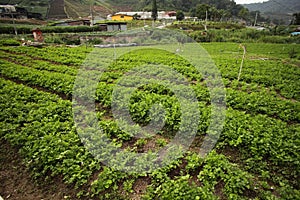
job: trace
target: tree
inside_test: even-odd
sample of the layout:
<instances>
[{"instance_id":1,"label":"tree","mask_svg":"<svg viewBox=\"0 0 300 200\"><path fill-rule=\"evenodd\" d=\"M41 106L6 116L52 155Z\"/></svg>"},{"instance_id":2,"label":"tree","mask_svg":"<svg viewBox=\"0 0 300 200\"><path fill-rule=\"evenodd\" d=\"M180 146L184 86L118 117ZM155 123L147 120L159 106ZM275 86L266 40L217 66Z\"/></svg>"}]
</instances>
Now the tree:
<instances>
[{"instance_id":1,"label":"tree","mask_svg":"<svg viewBox=\"0 0 300 200\"><path fill-rule=\"evenodd\" d=\"M219 10L217 9L213 6L211 6L208 11L208 13L210 20L215 21L216 21L216 20L221 18Z\"/></svg>"},{"instance_id":2,"label":"tree","mask_svg":"<svg viewBox=\"0 0 300 200\"><path fill-rule=\"evenodd\" d=\"M246 9L241 5L233 5L230 9L232 15L234 16L238 16L239 12L243 9Z\"/></svg>"},{"instance_id":3,"label":"tree","mask_svg":"<svg viewBox=\"0 0 300 200\"><path fill-rule=\"evenodd\" d=\"M231 15L230 11L222 9L219 10L220 21L227 21L229 17L230 19Z\"/></svg>"},{"instance_id":4,"label":"tree","mask_svg":"<svg viewBox=\"0 0 300 200\"><path fill-rule=\"evenodd\" d=\"M202 19L202 20L206 19L206 11L207 13L210 8L210 6L206 4L198 4L195 10L195 17L199 18L197 19Z\"/></svg>"},{"instance_id":5,"label":"tree","mask_svg":"<svg viewBox=\"0 0 300 200\"><path fill-rule=\"evenodd\" d=\"M247 20L249 16L249 10L246 8L244 8L239 11L238 16L245 20Z\"/></svg>"},{"instance_id":6,"label":"tree","mask_svg":"<svg viewBox=\"0 0 300 200\"><path fill-rule=\"evenodd\" d=\"M177 11L176 14L176 18L178 21L182 21L185 17L184 13L181 11Z\"/></svg>"},{"instance_id":7,"label":"tree","mask_svg":"<svg viewBox=\"0 0 300 200\"><path fill-rule=\"evenodd\" d=\"M265 18L261 15L260 11L251 11L249 14L251 21L252 25L253 23L254 25L256 20L256 23L265 22L266 22L269 20Z\"/></svg>"},{"instance_id":8,"label":"tree","mask_svg":"<svg viewBox=\"0 0 300 200\"><path fill-rule=\"evenodd\" d=\"M154 21L156 21L158 16L157 5L157 4L156 0L152 0L152 15L151 16Z\"/></svg>"}]
</instances>

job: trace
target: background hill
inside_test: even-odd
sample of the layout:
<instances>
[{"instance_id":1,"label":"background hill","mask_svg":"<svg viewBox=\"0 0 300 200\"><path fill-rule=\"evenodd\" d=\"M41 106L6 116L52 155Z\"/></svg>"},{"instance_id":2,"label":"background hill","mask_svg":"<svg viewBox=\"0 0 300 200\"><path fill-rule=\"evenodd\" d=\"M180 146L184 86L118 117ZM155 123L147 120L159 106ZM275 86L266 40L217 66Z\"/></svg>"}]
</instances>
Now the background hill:
<instances>
[{"instance_id":1,"label":"background hill","mask_svg":"<svg viewBox=\"0 0 300 200\"><path fill-rule=\"evenodd\" d=\"M30 12L38 12L42 14L44 18L64 18L68 17L71 18L86 17L90 15L90 7L92 1L93 3L93 11L96 16L100 16L104 18L109 14L119 11L151 11L152 0L34 0L36 1L28 0L0 0L0 4L17 4L20 6L24 7ZM199 4L207 4L215 6L218 9L228 10L232 15L237 16L243 5L251 11L260 11L264 17L277 20L277 23L282 20L282 23L288 24L292 18L292 14L300 11L300 0L272 0L262 3L238 5L232 0L157 0L158 10L181 10L185 12L189 12Z\"/></svg>"},{"instance_id":2,"label":"background hill","mask_svg":"<svg viewBox=\"0 0 300 200\"><path fill-rule=\"evenodd\" d=\"M260 11L263 15L272 19L281 20L283 21L281 22L287 24L292 18L292 14L295 13L300 12L300 1L298 0L269 0L269 1L261 3L247 4L242 5L247 8L251 11Z\"/></svg>"},{"instance_id":3,"label":"background hill","mask_svg":"<svg viewBox=\"0 0 300 200\"><path fill-rule=\"evenodd\" d=\"M36 12L40 13L45 17L49 7L49 4L50 0L39 0L35 1L29 0L0 0L0 5L7 4L15 5L16 4L27 9L27 11L32 12Z\"/></svg>"},{"instance_id":4,"label":"background hill","mask_svg":"<svg viewBox=\"0 0 300 200\"><path fill-rule=\"evenodd\" d=\"M49 13L51 18L63 18L67 16L71 18L85 17L90 15L90 8L91 2L94 2L93 12L94 10L95 15L105 17L109 14L119 11L140 11L142 10L147 11L151 11L152 0L85 0L38 0L34 1L28 0L0 0L0 4L17 4L20 6L25 7L28 11L33 12L37 12L42 13L43 17L47 17ZM189 12L193 8L195 8L197 4L207 4L212 5L219 9L229 10L233 12L233 13L241 7L241 6L230 0L160 0L157 2L158 10L181 10L185 12Z\"/></svg>"},{"instance_id":5,"label":"background hill","mask_svg":"<svg viewBox=\"0 0 300 200\"><path fill-rule=\"evenodd\" d=\"M157 0L158 10L181 10L185 12L189 12L192 8L195 8L197 4L205 4L214 5L216 8L221 9L232 9L237 6L238 8L239 6L234 1L230 0ZM108 2L112 5L119 7L128 7L132 10L151 10L152 0L105 0Z\"/></svg>"},{"instance_id":6,"label":"background hill","mask_svg":"<svg viewBox=\"0 0 300 200\"><path fill-rule=\"evenodd\" d=\"M65 18L67 17L72 18L85 17L90 15L90 8L91 0L38 0L34 1L30 0L0 0L0 4L10 4L14 5L16 4L27 9L28 11L33 12L38 12L42 14L44 18ZM94 0L94 5L93 10L96 15L104 17L108 14L113 13L115 9L111 3L100 0Z\"/></svg>"}]
</instances>

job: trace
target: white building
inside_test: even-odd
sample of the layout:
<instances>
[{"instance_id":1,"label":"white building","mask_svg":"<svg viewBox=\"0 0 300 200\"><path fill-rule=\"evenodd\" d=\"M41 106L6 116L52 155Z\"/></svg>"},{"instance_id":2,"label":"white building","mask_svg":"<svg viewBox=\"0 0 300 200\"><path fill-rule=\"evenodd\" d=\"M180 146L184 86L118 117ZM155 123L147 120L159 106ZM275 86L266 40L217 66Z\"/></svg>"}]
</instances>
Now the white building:
<instances>
[{"instance_id":1,"label":"white building","mask_svg":"<svg viewBox=\"0 0 300 200\"><path fill-rule=\"evenodd\" d=\"M139 19L152 19L151 14L152 16L152 12L148 12L139 11L135 12L119 12L115 14L120 14L132 16L137 15L139 16ZM158 15L157 19L159 20L164 19L176 20L176 12L174 11L160 11L159 13L158 11ZM109 15L108 18L109 20Z\"/></svg>"}]
</instances>

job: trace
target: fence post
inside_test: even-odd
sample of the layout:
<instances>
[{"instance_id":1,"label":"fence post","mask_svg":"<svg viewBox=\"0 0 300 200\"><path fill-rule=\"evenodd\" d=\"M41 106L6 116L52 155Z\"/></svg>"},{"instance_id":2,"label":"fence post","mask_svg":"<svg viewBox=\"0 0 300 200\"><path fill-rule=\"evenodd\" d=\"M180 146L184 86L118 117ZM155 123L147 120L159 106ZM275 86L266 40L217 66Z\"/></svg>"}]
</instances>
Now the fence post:
<instances>
[{"instance_id":1,"label":"fence post","mask_svg":"<svg viewBox=\"0 0 300 200\"><path fill-rule=\"evenodd\" d=\"M244 51L242 60L239 72L238 77L238 82L239 82L242 71L243 66L246 53L246 47L243 45L241 43L239 47L243 49Z\"/></svg>"}]
</instances>

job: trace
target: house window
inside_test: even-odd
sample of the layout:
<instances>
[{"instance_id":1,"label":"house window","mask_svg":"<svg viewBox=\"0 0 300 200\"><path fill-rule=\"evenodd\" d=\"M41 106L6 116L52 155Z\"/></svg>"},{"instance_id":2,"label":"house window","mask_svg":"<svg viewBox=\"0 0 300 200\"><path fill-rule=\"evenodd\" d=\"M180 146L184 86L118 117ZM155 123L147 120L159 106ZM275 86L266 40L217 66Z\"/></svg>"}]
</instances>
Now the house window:
<instances>
[{"instance_id":1,"label":"house window","mask_svg":"<svg viewBox=\"0 0 300 200\"><path fill-rule=\"evenodd\" d=\"M122 18L124 18L123 14L121 17Z\"/></svg>"}]
</instances>

